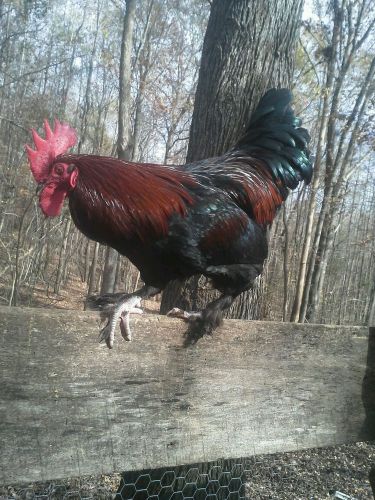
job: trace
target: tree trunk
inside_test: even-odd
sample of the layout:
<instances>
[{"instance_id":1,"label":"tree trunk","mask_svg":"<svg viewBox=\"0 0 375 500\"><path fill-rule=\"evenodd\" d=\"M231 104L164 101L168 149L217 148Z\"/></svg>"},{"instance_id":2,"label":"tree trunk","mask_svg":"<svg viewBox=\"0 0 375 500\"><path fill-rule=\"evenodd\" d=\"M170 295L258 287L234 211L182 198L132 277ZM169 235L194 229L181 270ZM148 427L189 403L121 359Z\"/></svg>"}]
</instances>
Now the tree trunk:
<instances>
[{"instance_id":1,"label":"tree trunk","mask_svg":"<svg viewBox=\"0 0 375 500\"><path fill-rule=\"evenodd\" d=\"M346 125L347 130L354 124L350 135L350 139L343 154L343 148L335 149L335 142L330 136L335 137L334 131L327 135L327 149L326 168L326 183L321 212L319 218L316 239L316 250L308 305L304 313L309 321L314 321L322 299L322 291L329 257L331 253L334 233L333 226L339 203L343 196L343 191L345 184L351 173L350 165L359 130L360 124L366 108L368 100L373 93L373 89L370 84L373 79L375 71L375 58L373 58L368 70L366 77L362 83L357 99ZM330 120L334 122L331 126L335 130L337 115L337 107L333 101Z\"/></svg>"},{"instance_id":2,"label":"tree trunk","mask_svg":"<svg viewBox=\"0 0 375 500\"><path fill-rule=\"evenodd\" d=\"M135 0L126 0L126 11L124 16L124 20L122 38L120 64L119 95L118 137L117 144L117 149L118 157L124 160L129 160L130 118L131 92L131 55L133 39L133 30L136 4ZM119 257L117 251L112 248L108 247L106 254L106 258L103 273L103 278L100 294L113 293L115 286L117 261Z\"/></svg>"},{"instance_id":3,"label":"tree trunk","mask_svg":"<svg viewBox=\"0 0 375 500\"><path fill-rule=\"evenodd\" d=\"M85 251L85 257L84 262L85 262L84 266L84 270L83 281L87 283L89 278L90 268L90 258L91 254L90 247L90 241L92 240L87 239Z\"/></svg>"},{"instance_id":4,"label":"tree trunk","mask_svg":"<svg viewBox=\"0 0 375 500\"><path fill-rule=\"evenodd\" d=\"M341 12L337 5L337 0L333 4L333 15L334 13L332 36L330 43L331 56L328 60L326 72L326 79L324 88L322 90L322 102L316 158L314 164L314 173L309 202L308 215L302 252L296 289L295 298L292 311L291 322L303 321L306 313L305 309L306 305L306 292L310 285L311 277L307 268L308 260L312 239L319 234L319 222L314 234L314 218L316 203L316 196L319 184L319 179L325 148L325 141L327 134L327 129L332 132L332 120L329 111L330 98L333 90L336 64L336 56L338 48L341 18Z\"/></svg>"},{"instance_id":5,"label":"tree trunk","mask_svg":"<svg viewBox=\"0 0 375 500\"><path fill-rule=\"evenodd\" d=\"M96 28L93 40L92 41L92 46L89 63L87 74L86 89L82 108L82 112L81 127L80 136L77 148L79 153L80 153L85 142L87 137L88 129L89 115L91 110L92 104L92 99L91 95L92 89L92 83L94 66L94 62L96 55L97 45L97 41L99 29L100 11L100 6L98 1L97 5L96 24Z\"/></svg>"},{"instance_id":6,"label":"tree trunk","mask_svg":"<svg viewBox=\"0 0 375 500\"><path fill-rule=\"evenodd\" d=\"M60 251L59 257L59 261L55 283L54 288L54 293L59 293L61 283L63 275L64 269L64 264L67 256L66 255L67 246L71 225L71 218L67 218L65 223L65 227L64 231L63 240Z\"/></svg>"},{"instance_id":7,"label":"tree trunk","mask_svg":"<svg viewBox=\"0 0 375 500\"><path fill-rule=\"evenodd\" d=\"M187 161L193 161L221 154L230 148L242 134L248 123L253 109L268 88L290 86L294 64L294 54L302 10L302 0L278 0L272 3L259 0L232 0L225 2L213 0L203 47L201 64L191 127ZM201 307L202 293L198 294L198 278L194 277L186 284L172 284L167 287L162 299L161 311L165 313L174 306L192 309L197 305ZM250 299L257 300L256 293L249 291L240 296L241 303L234 308L236 317L247 318L253 317L254 308L245 306ZM204 291L204 302L212 299L212 292Z\"/></svg>"},{"instance_id":8,"label":"tree trunk","mask_svg":"<svg viewBox=\"0 0 375 500\"><path fill-rule=\"evenodd\" d=\"M136 4L135 0L126 0L126 10L124 18L121 49L120 64L119 91L119 105L118 128L118 132L117 149L118 157L125 160L129 159L128 149L130 134L130 124L131 84L131 56L133 40L133 30Z\"/></svg>"},{"instance_id":9,"label":"tree trunk","mask_svg":"<svg viewBox=\"0 0 375 500\"><path fill-rule=\"evenodd\" d=\"M288 220L286 210L286 205L284 204L282 211L284 239L284 247L283 254L284 252L283 273L283 292L284 290L283 299L283 322L287 321L288 305L288 300L289 278L289 244L290 240L288 224Z\"/></svg>"},{"instance_id":10,"label":"tree trunk","mask_svg":"<svg viewBox=\"0 0 375 500\"><path fill-rule=\"evenodd\" d=\"M374 284L371 290L369 306L367 318L366 319L368 326L373 327L375 327L375 284Z\"/></svg>"},{"instance_id":11,"label":"tree trunk","mask_svg":"<svg viewBox=\"0 0 375 500\"><path fill-rule=\"evenodd\" d=\"M93 259L91 265L89 278L88 295L92 295L96 290L96 277L98 258L99 247L99 243L95 242Z\"/></svg>"},{"instance_id":12,"label":"tree trunk","mask_svg":"<svg viewBox=\"0 0 375 500\"><path fill-rule=\"evenodd\" d=\"M106 293L113 293L115 285L116 277L117 262L120 255L111 247L106 247L105 263L102 276L102 283L100 293L102 295Z\"/></svg>"},{"instance_id":13,"label":"tree trunk","mask_svg":"<svg viewBox=\"0 0 375 500\"><path fill-rule=\"evenodd\" d=\"M353 62L354 55L364 43L368 37L372 26L363 34L360 30L360 25L368 7L365 1L357 5L358 11L352 8L347 9L344 1L334 0L331 6L331 12L333 19L333 27L327 71L327 79L324 97L324 106L321 118L321 128L327 128L324 143L319 142L317 150L317 163L319 168L325 152L324 162L325 166L324 193L321 209L316 226L314 239L310 252L309 264L307 274L305 265L304 274L300 274L292 317L294 321L314 320L320 306L326 270L333 242L332 231L337 204L343 184L347 181L348 167L356 139L361 117L365 109L370 89L368 85L373 77L375 66L375 60L370 63L366 78L357 86L360 90L352 110L344 126L338 122L341 92L344 81ZM306 236L302 259L306 256L306 243L310 243ZM341 106L347 112L347 106ZM340 128L340 135L338 139L337 134ZM303 286L303 292L301 300L301 290Z\"/></svg>"}]
</instances>

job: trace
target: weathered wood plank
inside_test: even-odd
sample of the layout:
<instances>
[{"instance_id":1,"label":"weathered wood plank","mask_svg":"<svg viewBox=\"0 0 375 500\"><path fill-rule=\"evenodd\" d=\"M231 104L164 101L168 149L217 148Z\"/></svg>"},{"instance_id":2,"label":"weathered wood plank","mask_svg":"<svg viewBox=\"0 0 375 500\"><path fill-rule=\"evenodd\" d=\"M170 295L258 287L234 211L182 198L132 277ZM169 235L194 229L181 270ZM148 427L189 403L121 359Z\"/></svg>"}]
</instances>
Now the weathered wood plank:
<instances>
[{"instance_id":1,"label":"weathered wood plank","mask_svg":"<svg viewBox=\"0 0 375 500\"><path fill-rule=\"evenodd\" d=\"M97 473L165 466L343 443L372 437L374 418L373 350L369 353L369 333L367 328L256 322L226 321L223 328L188 349L183 347L185 325L180 321L158 316L133 317L134 341L126 344L119 335L112 351L97 344L98 325L96 314L57 310L0 308L0 366L1 370L0 391L0 482L7 484Z\"/></svg>"}]
</instances>

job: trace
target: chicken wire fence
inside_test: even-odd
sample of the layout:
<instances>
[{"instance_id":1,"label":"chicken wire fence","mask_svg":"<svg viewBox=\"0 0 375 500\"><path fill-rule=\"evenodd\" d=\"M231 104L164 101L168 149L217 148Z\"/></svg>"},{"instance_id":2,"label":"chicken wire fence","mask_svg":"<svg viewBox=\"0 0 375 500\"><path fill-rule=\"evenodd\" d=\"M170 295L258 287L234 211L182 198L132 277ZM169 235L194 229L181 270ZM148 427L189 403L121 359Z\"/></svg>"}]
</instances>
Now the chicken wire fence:
<instances>
[{"instance_id":1,"label":"chicken wire fence","mask_svg":"<svg viewBox=\"0 0 375 500\"><path fill-rule=\"evenodd\" d=\"M139 500L152 499L179 500L192 499L196 500L211 499L228 499L232 500L246 498L246 477L250 472L250 461L223 461L201 464L195 464L172 469L145 470L140 473L130 472L123 474L120 486L115 500L126 500L130 499Z\"/></svg>"},{"instance_id":2,"label":"chicken wire fence","mask_svg":"<svg viewBox=\"0 0 375 500\"><path fill-rule=\"evenodd\" d=\"M13 492L14 496L9 498L45 499L49 498L70 499L74 498L85 500L96 498L113 498L117 500L144 500L148 499L157 500L182 500L189 499L200 500L207 499L216 500L227 499L232 500L250 498L247 494L249 490L248 481L251 475L251 468L254 463L251 459L241 459L237 460L222 460L208 463L194 464L173 468L150 469L139 471L131 471L122 473L120 483L117 489L117 493L110 494L104 485L99 486L95 492L90 492L89 484L72 491L71 486L55 483L51 483L48 490L43 493L33 492L31 488L27 488Z\"/></svg>"},{"instance_id":3,"label":"chicken wire fence","mask_svg":"<svg viewBox=\"0 0 375 500\"><path fill-rule=\"evenodd\" d=\"M37 483L23 487L9 487L0 489L0 500L49 500L92 500L96 499L137 500L149 499L156 500L198 500L202 499L215 500L228 499L273 500L318 500L333 498L344 500L362 500L373 499L368 477L369 470L374 463L375 448L373 443L358 443L358 444L288 453L187 465L173 468L150 469L96 477L91 476L47 483Z\"/></svg>"}]
</instances>

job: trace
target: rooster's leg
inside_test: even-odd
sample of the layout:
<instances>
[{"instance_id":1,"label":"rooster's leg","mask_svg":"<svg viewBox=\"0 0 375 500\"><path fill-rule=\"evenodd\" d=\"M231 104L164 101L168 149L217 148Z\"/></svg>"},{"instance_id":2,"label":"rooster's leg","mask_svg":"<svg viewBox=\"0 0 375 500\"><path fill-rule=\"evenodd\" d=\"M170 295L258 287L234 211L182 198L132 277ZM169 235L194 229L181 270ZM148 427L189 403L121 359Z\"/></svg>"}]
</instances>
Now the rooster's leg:
<instances>
[{"instance_id":1,"label":"rooster's leg","mask_svg":"<svg viewBox=\"0 0 375 500\"><path fill-rule=\"evenodd\" d=\"M196 327L198 325L205 326L207 331L201 333L211 333L215 328L221 324L224 311L230 307L236 297L229 294L223 294L220 298L215 300L208 304L204 310L197 312L188 312L176 307L171 310L167 313L167 316L179 318L191 323L196 323Z\"/></svg>"},{"instance_id":2,"label":"rooster's leg","mask_svg":"<svg viewBox=\"0 0 375 500\"><path fill-rule=\"evenodd\" d=\"M202 313L198 311L185 311L177 307L175 307L165 314L170 317L180 318L185 320L186 321L194 321L202 317Z\"/></svg>"},{"instance_id":3,"label":"rooster's leg","mask_svg":"<svg viewBox=\"0 0 375 500\"><path fill-rule=\"evenodd\" d=\"M101 309L101 315L103 320L107 319L107 323L101 331L99 338L100 342L104 341L109 348L113 347L116 326L120 321L120 330L122 335L125 340L130 341L132 336L129 323L129 317L131 313L136 314L140 314L144 311L140 310L141 301L160 292L161 290L147 285L132 294L109 294L101 297L93 298L91 297L88 302L91 308L97 308Z\"/></svg>"},{"instance_id":4,"label":"rooster's leg","mask_svg":"<svg viewBox=\"0 0 375 500\"><path fill-rule=\"evenodd\" d=\"M130 313L138 314L142 314L143 310L139 308L142 297L133 295L117 304L107 316L108 321L105 327L100 331L99 342L105 341L108 348L113 348L115 330L119 320L121 333L125 340L130 341L131 339L131 333L129 325L129 317Z\"/></svg>"},{"instance_id":5,"label":"rooster's leg","mask_svg":"<svg viewBox=\"0 0 375 500\"><path fill-rule=\"evenodd\" d=\"M215 328L216 328L221 324L224 311L230 307L234 300L235 296L228 294L223 294L221 297L208 304L205 309L199 312L188 312L176 307L167 313L168 316L180 318L189 323L190 323L185 341L185 346L195 343L200 338L206 334L211 334Z\"/></svg>"},{"instance_id":6,"label":"rooster's leg","mask_svg":"<svg viewBox=\"0 0 375 500\"><path fill-rule=\"evenodd\" d=\"M198 313L188 313L177 308L171 310L168 315L182 318L190 323L186 340L186 345L196 342L202 335L211 334L222 322L224 313L229 309L238 295L252 287L254 281L262 270L262 264L232 264L234 265L211 266L206 269L204 275L212 280L212 284L217 290L221 291L222 295L208 304L205 309Z\"/></svg>"}]
</instances>

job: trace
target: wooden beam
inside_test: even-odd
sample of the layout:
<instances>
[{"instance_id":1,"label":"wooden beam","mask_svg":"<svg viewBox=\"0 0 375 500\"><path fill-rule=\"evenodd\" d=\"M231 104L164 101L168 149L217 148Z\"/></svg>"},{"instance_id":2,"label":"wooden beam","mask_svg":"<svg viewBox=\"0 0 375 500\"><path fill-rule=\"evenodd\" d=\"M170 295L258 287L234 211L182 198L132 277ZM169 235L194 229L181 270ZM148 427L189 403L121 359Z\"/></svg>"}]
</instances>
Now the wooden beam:
<instances>
[{"instance_id":1,"label":"wooden beam","mask_svg":"<svg viewBox=\"0 0 375 500\"><path fill-rule=\"evenodd\" d=\"M0 309L0 392L0 483L6 484L126 470L172 466L190 463L331 445L373 438L375 409L374 358L374 330L369 337L368 328L228 320L212 337L203 339L194 346L183 348L186 325L179 320L153 315L133 318L134 342L126 342L118 335L113 351L97 344L98 318L95 313L59 310L4 308Z\"/></svg>"}]
</instances>

